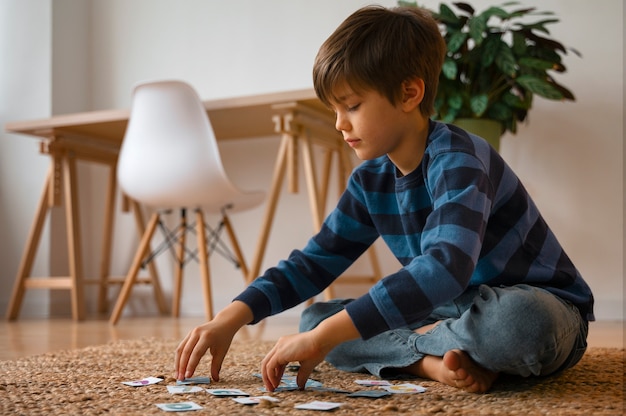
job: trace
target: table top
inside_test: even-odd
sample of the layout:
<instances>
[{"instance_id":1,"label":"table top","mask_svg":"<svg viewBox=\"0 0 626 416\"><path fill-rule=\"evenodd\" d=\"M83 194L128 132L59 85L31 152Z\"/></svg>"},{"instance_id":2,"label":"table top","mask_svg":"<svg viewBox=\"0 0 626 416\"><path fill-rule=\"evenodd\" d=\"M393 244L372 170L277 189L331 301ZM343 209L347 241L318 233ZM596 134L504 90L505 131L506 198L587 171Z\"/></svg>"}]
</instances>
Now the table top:
<instances>
[{"instance_id":1,"label":"table top","mask_svg":"<svg viewBox=\"0 0 626 416\"><path fill-rule=\"evenodd\" d=\"M203 101L218 140L266 136L274 135L276 131L271 117L293 106L304 105L328 117L334 117L331 111L324 106L316 96L313 89L303 89L273 93ZM113 109L52 116L44 119L10 122L5 125L5 130L14 133L20 133L43 138L50 138L59 136L87 140L97 140L113 146L119 146L124 136L131 109Z\"/></svg>"}]
</instances>

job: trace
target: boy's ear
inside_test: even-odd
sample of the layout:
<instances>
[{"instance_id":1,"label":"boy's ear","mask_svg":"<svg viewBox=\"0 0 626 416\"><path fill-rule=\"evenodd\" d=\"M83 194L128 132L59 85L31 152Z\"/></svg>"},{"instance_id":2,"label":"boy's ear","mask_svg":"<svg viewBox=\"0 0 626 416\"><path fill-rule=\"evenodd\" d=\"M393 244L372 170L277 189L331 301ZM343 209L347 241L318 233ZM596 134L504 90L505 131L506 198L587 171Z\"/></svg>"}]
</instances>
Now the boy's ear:
<instances>
[{"instance_id":1,"label":"boy's ear","mask_svg":"<svg viewBox=\"0 0 626 416\"><path fill-rule=\"evenodd\" d=\"M424 96L425 88L425 84L423 79L419 78L412 78L414 79L407 80L402 83L402 98L401 103L403 110L407 111L411 111L418 107L422 101Z\"/></svg>"}]
</instances>

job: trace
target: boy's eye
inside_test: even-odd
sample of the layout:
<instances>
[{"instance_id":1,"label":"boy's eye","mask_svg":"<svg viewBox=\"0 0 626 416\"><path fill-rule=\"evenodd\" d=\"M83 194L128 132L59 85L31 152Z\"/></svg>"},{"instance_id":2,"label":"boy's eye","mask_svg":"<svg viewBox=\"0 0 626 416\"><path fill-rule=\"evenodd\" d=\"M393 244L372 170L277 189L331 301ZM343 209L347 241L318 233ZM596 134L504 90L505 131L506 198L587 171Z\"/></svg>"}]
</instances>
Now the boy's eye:
<instances>
[{"instance_id":1,"label":"boy's eye","mask_svg":"<svg viewBox=\"0 0 626 416\"><path fill-rule=\"evenodd\" d=\"M351 112L355 111L359 108L360 104L361 103L357 104L353 106L349 106L347 107L347 111Z\"/></svg>"}]
</instances>

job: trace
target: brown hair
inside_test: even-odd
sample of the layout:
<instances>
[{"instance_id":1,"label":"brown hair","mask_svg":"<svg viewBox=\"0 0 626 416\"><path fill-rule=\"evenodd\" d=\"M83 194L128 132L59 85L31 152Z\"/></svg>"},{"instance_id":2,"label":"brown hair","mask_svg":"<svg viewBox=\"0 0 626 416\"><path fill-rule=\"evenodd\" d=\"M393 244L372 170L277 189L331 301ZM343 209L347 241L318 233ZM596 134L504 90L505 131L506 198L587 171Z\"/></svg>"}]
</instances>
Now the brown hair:
<instances>
[{"instance_id":1,"label":"brown hair","mask_svg":"<svg viewBox=\"0 0 626 416\"><path fill-rule=\"evenodd\" d=\"M415 7L399 7L390 9L380 6L368 6L358 10L346 19L322 45L316 57L313 69L313 83L317 95L323 103L330 107L330 101L338 101L332 92L339 83L345 82L356 92L372 89L384 96L394 105L401 99L401 86L404 81L420 77L425 82L425 94L420 106L421 113L427 116L434 114L434 102L438 85L439 75L446 51L446 46L436 22L428 11Z\"/></svg>"}]
</instances>

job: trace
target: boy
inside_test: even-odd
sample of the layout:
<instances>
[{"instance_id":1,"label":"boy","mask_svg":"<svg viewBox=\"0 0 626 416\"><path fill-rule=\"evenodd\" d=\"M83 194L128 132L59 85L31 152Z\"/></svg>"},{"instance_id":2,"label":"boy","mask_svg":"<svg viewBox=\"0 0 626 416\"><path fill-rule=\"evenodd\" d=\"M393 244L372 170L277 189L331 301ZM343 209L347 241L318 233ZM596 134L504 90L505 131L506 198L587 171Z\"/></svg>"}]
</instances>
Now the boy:
<instances>
[{"instance_id":1,"label":"boy","mask_svg":"<svg viewBox=\"0 0 626 416\"><path fill-rule=\"evenodd\" d=\"M213 320L192 330L176 349L176 378L190 377L207 350L212 354L211 375L217 381L221 365L237 329L297 305L323 291L380 236L403 266L396 272L384 278L358 299L313 304L303 314L300 333L280 338L261 363L264 385L272 392L277 386L288 362L300 362L297 381L301 389L314 367L324 359L343 371L367 371L379 377L411 375L434 380L472 392L487 392L499 373L544 376L573 366L585 352L588 321L593 319L593 298L590 290L563 250L514 173L485 141L453 126L432 121L433 104L446 46L435 22L426 11L415 8L388 9L375 6L362 8L346 19L321 47L312 70L316 95L336 113L336 127L359 158L365 161L352 173L346 190L316 236L307 245L258 278Z\"/></svg>"}]
</instances>

